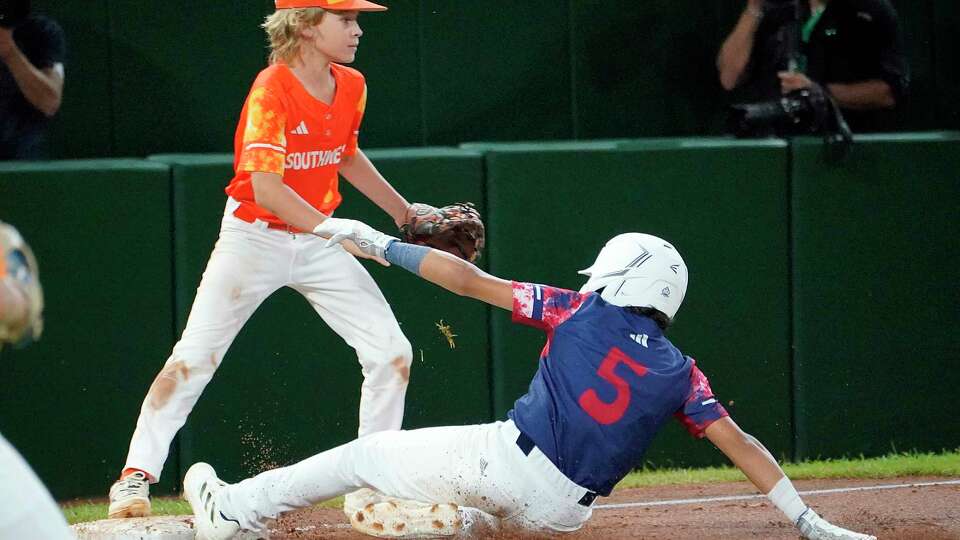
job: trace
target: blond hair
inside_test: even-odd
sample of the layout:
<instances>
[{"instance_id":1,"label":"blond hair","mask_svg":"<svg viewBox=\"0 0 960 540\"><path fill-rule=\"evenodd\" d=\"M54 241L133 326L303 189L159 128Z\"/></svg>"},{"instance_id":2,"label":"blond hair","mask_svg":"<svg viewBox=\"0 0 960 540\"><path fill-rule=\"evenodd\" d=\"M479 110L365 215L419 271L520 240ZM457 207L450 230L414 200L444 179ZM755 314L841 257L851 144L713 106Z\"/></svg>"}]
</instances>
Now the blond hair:
<instances>
[{"instance_id":1,"label":"blond hair","mask_svg":"<svg viewBox=\"0 0 960 540\"><path fill-rule=\"evenodd\" d=\"M325 13L324 9L315 7L307 8L279 9L267 17L262 25L267 34L271 51L270 58L270 64L282 62L289 64L295 60L299 54L302 38L301 34L303 30L320 22Z\"/></svg>"}]
</instances>

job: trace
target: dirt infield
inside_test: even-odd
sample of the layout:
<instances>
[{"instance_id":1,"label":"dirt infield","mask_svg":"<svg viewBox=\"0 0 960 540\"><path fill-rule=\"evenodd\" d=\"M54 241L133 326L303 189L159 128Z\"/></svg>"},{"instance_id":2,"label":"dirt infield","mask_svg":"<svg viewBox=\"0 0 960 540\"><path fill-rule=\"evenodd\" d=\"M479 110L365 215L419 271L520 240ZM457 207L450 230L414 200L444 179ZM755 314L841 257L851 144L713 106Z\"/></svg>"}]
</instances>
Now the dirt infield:
<instances>
[{"instance_id":1,"label":"dirt infield","mask_svg":"<svg viewBox=\"0 0 960 540\"><path fill-rule=\"evenodd\" d=\"M673 486L618 490L609 498L599 499L593 517L580 531L561 536L565 539L632 539L671 540L798 539L798 533L766 499L698 502L657 506L606 508L605 505L757 494L752 486L746 482L695 486ZM908 487L891 489L804 495L804 500L826 518L839 525L876 535L879 539L928 540L960 540L960 484L948 485ZM313 539L362 540L369 537L353 532L341 510L316 508L289 514L277 522L272 539ZM938 478L898 478L881 480L838 480L796 481L799 491L957 480ZM535 538L539 536L505 533L495 536L500 539Z\"/></svg>"}]
</instances>

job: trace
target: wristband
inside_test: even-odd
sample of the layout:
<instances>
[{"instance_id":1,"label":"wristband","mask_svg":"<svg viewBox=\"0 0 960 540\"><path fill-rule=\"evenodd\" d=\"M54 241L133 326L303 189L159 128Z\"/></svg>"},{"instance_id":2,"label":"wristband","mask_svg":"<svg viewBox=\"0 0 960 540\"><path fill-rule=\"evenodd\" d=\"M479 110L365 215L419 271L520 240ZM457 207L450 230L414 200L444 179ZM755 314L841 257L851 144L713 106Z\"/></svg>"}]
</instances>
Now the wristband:
<instances>
[{"instance_id":1,"label":"wristband","mask_svg":"<svg viewBox=\"0 0 960 540\"><path fill-rule=\"evenodd\" d=\"M405 243L395 240L386 247L385 257L388 262L399 266L419 276L420 274L420 266L424 257L431 251L431 248L424 246Z\"/></svg>"}]
</instances>

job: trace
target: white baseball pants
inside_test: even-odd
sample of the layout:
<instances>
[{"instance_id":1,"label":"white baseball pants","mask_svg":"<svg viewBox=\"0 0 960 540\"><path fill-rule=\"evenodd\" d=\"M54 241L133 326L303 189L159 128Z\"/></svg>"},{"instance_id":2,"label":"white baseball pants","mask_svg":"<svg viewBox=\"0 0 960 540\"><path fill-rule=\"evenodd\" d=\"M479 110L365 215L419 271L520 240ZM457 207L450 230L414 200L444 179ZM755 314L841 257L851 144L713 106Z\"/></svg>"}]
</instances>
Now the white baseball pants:
<instances>
[{"instance_id":1,"label":"white baseball pants","mask_svg":"<svg viewBox=\"0 0 960 540\"><path fill-rule=\"evenodd\" d=\"M159 479L174 436L183 424L241 328L261 303L279 288L287 285L302 294L325 322L357 352L363 375L359 415L359 437L382 430L399 430L401 426L412 355L411 345L402 332L390 307L374 281L362 265L339 245L325 247L326 240L309 233L292 234L283 230L269 229L264 222L247 223L231 215L237 204L230 200L223 218L220 234L202 278L183 334L145 398L131 442L125 468L138 468ZM322 353L318 351L318 360L329 361Z\"/></svg>"},{"instance_id":2,"label":"white baseball pants","mask_svg":"<svg viewBox=\"0 0 960 540\"><path fill-rule=\"evenodd\" d=\"M501 519L505 526L566 532L579 529L591 516L592 508L578 504L588 491L569 480L536 447L526 456L516 443L519 432L512 421L478 425L440 427L405 431L387 431L364 437L306 459L292 466L271 470L221 490L218 494L221 511L230 518L238 520L242 528L260 532L281 513L310 505L366 486L396 498L438 503L453 502L462 506L478 509Z\"/></svg>"},{"instance_id":3,"label":"white baseball pants","mask_svg":"<svg viewBox=\"0 0 960 540\"><path fill-rule=\"evenodd\" d=\"M76 538L68 526L63 514L39 479L21 456L4 437L0 436L0 539L67 540Z\"/></svg>"}]
</instances>

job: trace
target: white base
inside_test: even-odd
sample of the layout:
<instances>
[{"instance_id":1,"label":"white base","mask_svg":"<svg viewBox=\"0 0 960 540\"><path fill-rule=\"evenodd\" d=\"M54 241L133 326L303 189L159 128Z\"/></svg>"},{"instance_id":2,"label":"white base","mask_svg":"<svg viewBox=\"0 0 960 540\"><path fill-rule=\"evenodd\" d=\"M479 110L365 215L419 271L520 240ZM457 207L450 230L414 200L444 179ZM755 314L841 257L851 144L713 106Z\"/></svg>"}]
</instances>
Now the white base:
<instances>
[{"instance_id":1,"label":"white base","mask_svg":"<svg viewBox=\"0 0 960 540\"><path fill-rule=\"evenodd\" d=\"M108 519L71 525L71 528L79 540L194 540L196 535L193 525L193 516L159 516L142 518ZM239 540L254 540L262 537L248 533L240 532L235 538Z\"/></svg>"},{"instance_id":2,"label":"white base","mask_svg":"<svg viewBox=\"0 0 960 540\"><path fill-rule=\"evenodd\" d=\"M80 540L194 540L193 516L158 516L154 517L115 519L108 519L71 525L71 528Z\"/></svg>"}]
</instances>

